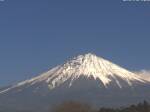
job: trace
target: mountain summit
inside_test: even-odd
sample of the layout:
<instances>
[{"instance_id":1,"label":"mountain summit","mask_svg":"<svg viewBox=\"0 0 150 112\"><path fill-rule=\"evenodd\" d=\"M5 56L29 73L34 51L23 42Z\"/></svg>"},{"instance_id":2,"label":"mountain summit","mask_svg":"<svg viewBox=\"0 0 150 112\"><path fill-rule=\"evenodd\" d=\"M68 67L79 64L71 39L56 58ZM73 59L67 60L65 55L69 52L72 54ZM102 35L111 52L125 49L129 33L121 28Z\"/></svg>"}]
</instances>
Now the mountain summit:
<instances>
[{"instance_id":1,"label":"mountain summit","mask_svg":"<svg viewBox=\"0 0 150 112\"><path fill-rule=\"evenodd\" d=\"M95 54L87 53L89 54L80 55L76 57L73 58L65 63L54 68L45 73L41 74L41 75L36 77L29 80L24 81L17 84L0 92L0 93L4 93L14 88L17 88L25 85L32 86L35 84L43 82L47 83L48 86L50 90L60 86L62 84L66 82L67 81L69 81L68 86L71 87L74 82L75 81L81 77L92 78L95 80L99 80L100 84L105 87L107 88L110 84L115 83L120 88L122 88L124 86L131 86L136 83L144 83L148 82L138 75L127 70L107 60L97 56ZM127 85L122 85L123 83L122 82Z\"/></svg>"},{"instance_id":2,"label":"mountain summit","mask_svg":"<svg viewBox=\"0 0 150 112\"><path fill-rule=\"evenodd\" d=\"M129 71L107 60L90 53L86 54L80 55L73 58L67 61L63 64L57 66L42 74L38 76L10 86L4 89L0 90L0 111L4 111L4 110L8 112L14 110L14 112L26 111L31 110L29 111L44 112L49 112L48 108L53 105L55 105L65 101L80 101L92 104L95 106L121 106L136 103L145 100L150 100L150 82L141 77L135 73Z\"/></svg>"}]
</instances>

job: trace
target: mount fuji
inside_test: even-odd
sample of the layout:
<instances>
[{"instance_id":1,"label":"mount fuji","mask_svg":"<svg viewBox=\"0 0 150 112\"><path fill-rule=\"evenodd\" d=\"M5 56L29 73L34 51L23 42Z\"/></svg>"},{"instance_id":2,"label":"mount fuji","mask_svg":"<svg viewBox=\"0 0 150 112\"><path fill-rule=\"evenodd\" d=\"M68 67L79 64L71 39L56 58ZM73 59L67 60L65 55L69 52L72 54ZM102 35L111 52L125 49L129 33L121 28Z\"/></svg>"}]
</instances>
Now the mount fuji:
<instances>
[{"instance_id":1,"label":"mount fuji","mask_svg":"<svg viewBox=\"0 0 150 112\"><path fill-rule=\"evenodd\" d=\"M89 103L95 106L107 106L111 107L118 106L126 106L126 105L138 102L145 100L150 100L150 81L149 81L137 74L129 71L107 60L90 53L86 54L80 55L71 59L67 61L63 64L57 66L42 74L38 76L13 85L11 85L0 90L0 107L1 111L12 111L10 112L25 111L36 110L36 112L41 111L46 112L55 105L61 103L65 101L79 101Z\"/></svg>"}]
</instances>

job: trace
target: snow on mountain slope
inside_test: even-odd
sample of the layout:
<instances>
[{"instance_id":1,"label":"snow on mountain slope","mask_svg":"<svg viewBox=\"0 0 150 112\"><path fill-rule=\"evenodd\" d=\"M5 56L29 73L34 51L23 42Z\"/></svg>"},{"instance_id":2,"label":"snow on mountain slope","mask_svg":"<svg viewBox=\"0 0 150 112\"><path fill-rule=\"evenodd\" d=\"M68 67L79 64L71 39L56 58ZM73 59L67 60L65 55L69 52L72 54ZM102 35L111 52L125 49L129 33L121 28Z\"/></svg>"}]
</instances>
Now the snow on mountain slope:
<instances>
[{"instance_id":1,"label":"snow on mountain slope","mask_svg":"<svg viewBox=\"0 0 150 112\"><path fill-rule=\"evenodd\" d=\"M24 81L10 87L2 91L0 91L0 94L5 93L8 91L9 91L14 88L17 88L22 86L27 85L31 86L38 83L43 82L47 84L50 90L60 86L62 84L66 82L66 81L70 81L68 86L71 87L74 82L75 81L82 76L84 76L88 78L91 77L95 80L100 80L106 88L111 84L111 82L115 80L115 83L119 86L117 87L122 88L123 85L122 85L120 80L118 80L118 78L122 80L126 82L128 86L132 86L133 82L146 83L148 82L138 75L127 70L102 58L90 53L84 55L80 55L66 62L65 64L61 65L58 66L50 70L49 71L29 80Z\"/></svg>"}]
</instances>

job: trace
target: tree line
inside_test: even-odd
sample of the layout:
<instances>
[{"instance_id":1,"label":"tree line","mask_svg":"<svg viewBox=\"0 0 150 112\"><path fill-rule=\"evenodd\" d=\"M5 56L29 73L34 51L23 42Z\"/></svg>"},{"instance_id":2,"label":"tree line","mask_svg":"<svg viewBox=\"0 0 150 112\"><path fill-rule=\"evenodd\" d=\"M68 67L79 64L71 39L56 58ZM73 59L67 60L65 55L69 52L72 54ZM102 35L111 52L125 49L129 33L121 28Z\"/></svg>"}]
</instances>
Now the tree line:
<instances>
[{"instance_id":1,"label":"tree line","mask_svg":"<svg viewBox=\"0 0 150 112\"><path fill-rule=\"evenodd\" d=\"M65 102L61 104L60 105L55 107L53 110L53 112L150 112L150 104L146 101L141 102L143 103L139 103L135 105L131 105L127 107L117 108L106 108L102 107L97 110L93 108L91 108L93 107L89 105L84 103L76 102L70 101L72 102Z\"/></svg>"}]
</instances>

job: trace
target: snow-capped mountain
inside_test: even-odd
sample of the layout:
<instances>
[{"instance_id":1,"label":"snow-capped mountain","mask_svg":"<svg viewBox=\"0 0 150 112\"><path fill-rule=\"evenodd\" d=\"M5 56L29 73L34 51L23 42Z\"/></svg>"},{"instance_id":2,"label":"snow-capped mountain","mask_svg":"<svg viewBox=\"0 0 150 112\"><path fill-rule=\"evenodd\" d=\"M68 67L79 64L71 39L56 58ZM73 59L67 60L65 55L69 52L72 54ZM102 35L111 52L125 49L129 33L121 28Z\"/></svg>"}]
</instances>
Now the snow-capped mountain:
<instances>
[{"instance_id":1,"label":"snow-capped mountain","mask_svg":"<svg viewBox=\"0 0 150 112\"><path fill-rule=\"evenodd\" d=\"M118 104L123 104L123 105L138 101L140 100L149 99L150 90L150 82L142 77L121 67L93 54L89 53L90 54L80 55L73 58L61 65L59 65L52 69L38 76L11 86L7 88L0 91L0 106L4 104L4 103L9 104L10 108L16 108L15 104L20 105L20 108L27 107L28 103L34 107L41 107L42 104L46 104L43 107L46 105L54 104L68 100L74 100L85 101L91 103L95 105L111 105L118 106ZM32 99L27 100L30 96Z\"/></svg>"},{"instance_id":2,"label":"snow-capped mountain","mask_svg":"<svg viewBox=\"0 0 150 112\"><path fill-rule=\"evenodd\" d=\"M119 66L112 63L111 62L104 59L93 54L88 53L90 54L80 55L74 58L62 65L60 65L39 76L19 83L15 85L0 92L1 94L6 92L14 88L21 87L19 86L27 85L31 86L35 84L40 82L44 82L48 85L50 90L54 88L59 86L65 82L69 80L69 85L67 86L71 87L71 86L75 80L77 80L80 76L84 76L88 78L91 77L93 77L95 81L97 79L107 88L114 79L119 88L121 88L125 85L120 84L122 83L118 78L122 79L128 86L132 86L132 84L137 82L142 83L146 83L146 80L143 78L135 74L124 69Z\"/></svg>"}]
</instances>

